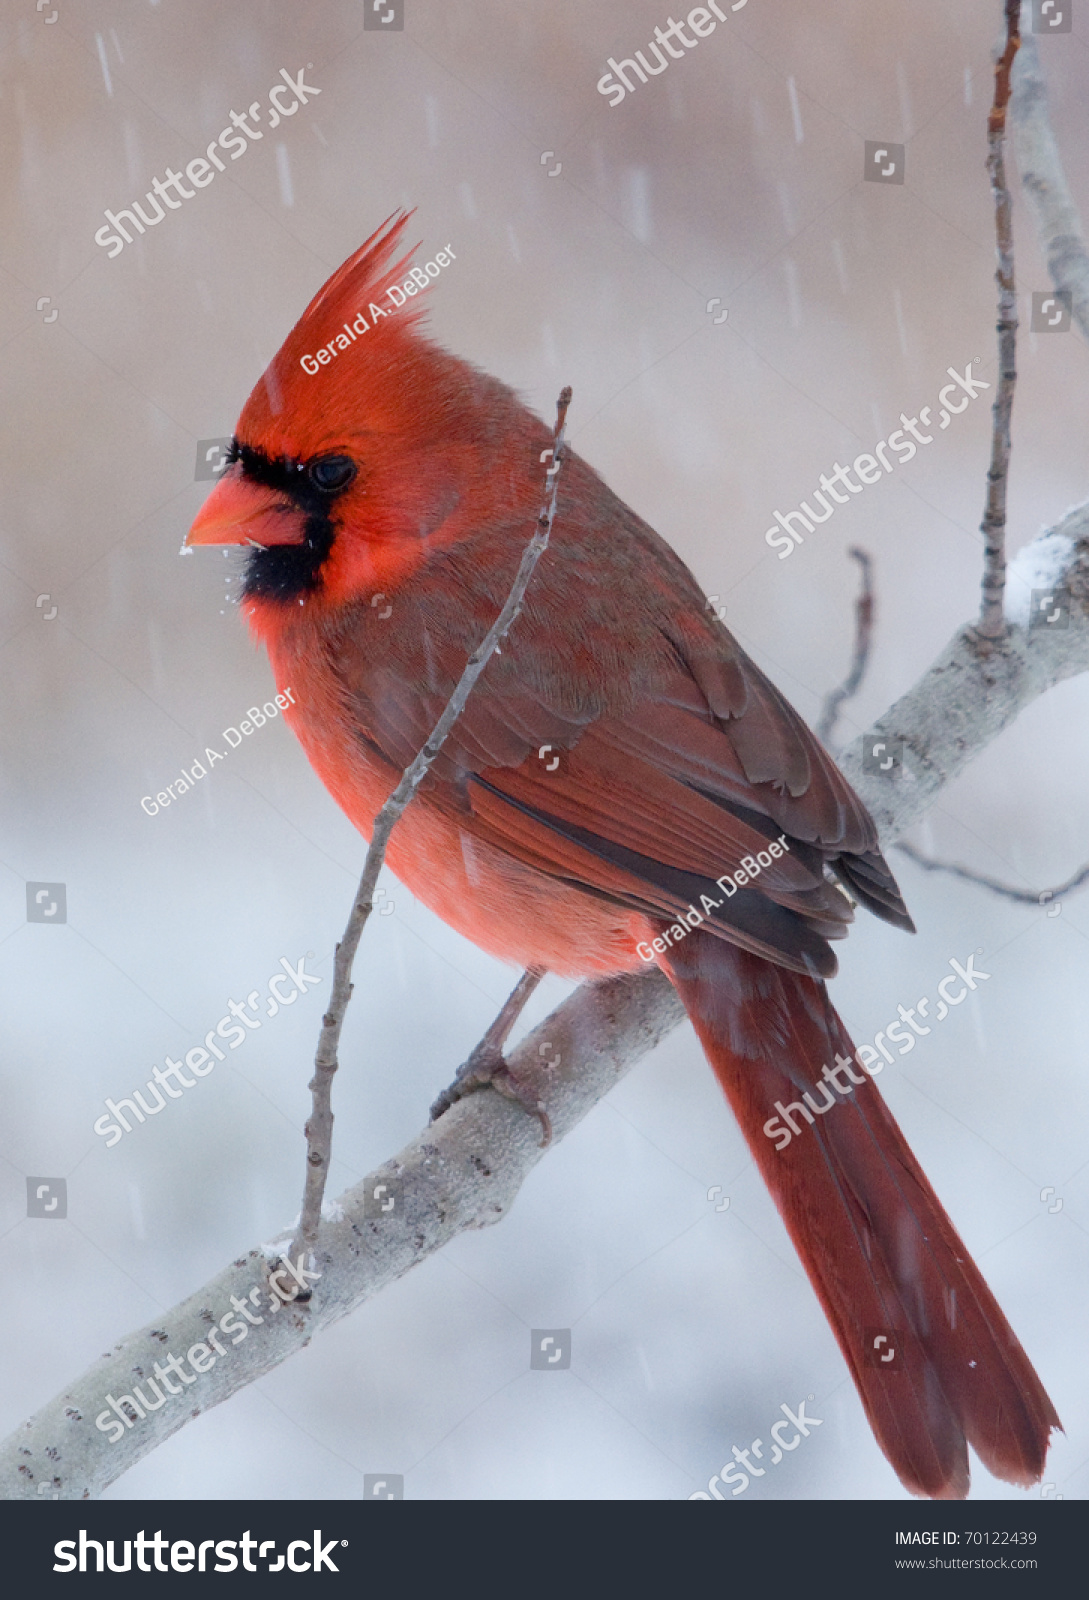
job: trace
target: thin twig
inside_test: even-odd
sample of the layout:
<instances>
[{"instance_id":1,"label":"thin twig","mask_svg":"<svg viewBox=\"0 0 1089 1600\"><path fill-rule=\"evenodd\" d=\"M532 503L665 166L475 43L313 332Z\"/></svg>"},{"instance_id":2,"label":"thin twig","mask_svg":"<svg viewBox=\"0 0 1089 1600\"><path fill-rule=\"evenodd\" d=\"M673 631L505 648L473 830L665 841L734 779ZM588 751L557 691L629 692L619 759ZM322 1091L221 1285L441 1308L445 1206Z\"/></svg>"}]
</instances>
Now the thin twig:
<instances>
[{"instance_id":1,"label":"thin twig","mask_svg":"<svg viewBox=\"0 0 1089 1600\"><path fill-rule=\"evenodd\" d=\"M831 750L831 739L842 705L856 694L862 682L869 663L875 607L872 579L872 560L868 553L858 547L850 547L848 555L859 563L861 570L861 588L855 604L855 642L851 667L843 683L826 696L816 730L817 736Z\"/></svg>"},{"instance_id":2,"label":"thin twig","mask_svg":"<svg viewBox=\"0 0 1089 1600\"><path fill-rule=\"evenodd\" d=\"M993 422L991 456L987 479L987 495L981 529L984 539L984 566L980 617L977 632L982 639L999 639L1007 629L1004 616L1006 497L1010 448L1010 423L1016 379L1015 365L1017 317L1010 194L1006 182L1004 154L1007 106L1009 102L1011 71L1020 43L1020 0L1005 0L1006 47L996 61L994 98L988 121L988 167L994 200L996 243L996 281L998 288L998 385L992 410Z\"/></svg>"},{"instance_id":3,"label":"thin twig","mask_svg":"<svg viewBox=\"0 0 1089 1600\"><path fill-rule=\"evenodd\" d=\"M996 894L1018 903L1040 905L1057 901L1059 897L1072 893L1089 882L1089 862L1083 866L1064 883L1048 890L1023 890L976 872L957 863L945 862L927 857L910 843L896 843L895 848L925 870L943 872L987 889Z\"/></svg>"},{"instance_id":4,"label":"thin twig","mask_svg":"<svg viewBox=\"0 0 1089 1600\"><path fill-rule=\"evenodd\" d=\"M1070 296L1072 313L1084 337L1089 341L1089 256L1078 211L1072 198L1050 119L1046 88L1035 39L1026 32L1012 75L1011 120L1013 145L1025 195L1036 222L1039 241L1055 289ZM1031 8L1027 1L1023 9L1023 23L1030 23Z\"/></svg>"},{"instance_id":5,"label":"thin twig","mask_svg":"<svg viewBox=\"0 0 1089 1600\"><path fill-rule=\"evenodd\" d=\"M362 931L372 911L374 891L391 833L438 755L483 670L518 615L530 579L549 542L556 508L557 487L563 458L565 420L573 390L566 386L559 395L551 461L545 476L545 500L504 606L487 634L472 655L431 734L377 814L360 881L344 935L336 949L331 1000L323 1019L311 1083L312 1111L306 1125L307 1161L302 1205L290 1257L304 1256L308 1262L315 1252L321 1218L321 1210L331 1157L333 1118L331 1106L331 1084L338 1067L338 1046L346 1010L352 993L351 971Z\"/></svg>"}]
</instances>

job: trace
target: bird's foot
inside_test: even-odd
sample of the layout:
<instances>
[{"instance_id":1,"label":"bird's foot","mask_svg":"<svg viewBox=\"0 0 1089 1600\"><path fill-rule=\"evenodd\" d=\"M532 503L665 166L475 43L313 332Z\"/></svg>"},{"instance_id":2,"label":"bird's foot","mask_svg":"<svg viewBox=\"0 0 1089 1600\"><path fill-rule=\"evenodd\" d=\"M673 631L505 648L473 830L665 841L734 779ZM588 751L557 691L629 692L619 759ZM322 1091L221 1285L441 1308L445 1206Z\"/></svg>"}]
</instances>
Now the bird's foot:
<instances>
[{"instance_id":1,"label":"bird's foot","mask_svg":"<svg viewBox=\"0 0 1089 1600\"><path fill-rule=\"evenodd\" d=\"M543 1105L532 1088L518 1079L510 1070L501 1051L482 1041L459 1068L453 1082L439 1094L430 1109L430 1120L434 1122L456 1103L470 1094L489 1085L538 1118L542 1127L541 1148L545 1147L552 1141L551 1121Z\"/></svg>"},{"instance_id":2,"label":"bird's foot","mask_svg":"<svg viewBox=\"0 0 1089 1600\"><path fill-rule=\"evenodd\" d=\"M472 1092L489 1085L521 1105L540 1120L543 1132L541 1148L551 1143L552 1131L550 1119L536 1093L512 1073L503 1055L503 1046L519 1014L543 975L542 971L531 968L525 972L498 1016L466 1061L459 1067L454 1080L436 1099L430 1110L430 1119L433 1123L454 1104Z\"/></svg>"}]
</instances>

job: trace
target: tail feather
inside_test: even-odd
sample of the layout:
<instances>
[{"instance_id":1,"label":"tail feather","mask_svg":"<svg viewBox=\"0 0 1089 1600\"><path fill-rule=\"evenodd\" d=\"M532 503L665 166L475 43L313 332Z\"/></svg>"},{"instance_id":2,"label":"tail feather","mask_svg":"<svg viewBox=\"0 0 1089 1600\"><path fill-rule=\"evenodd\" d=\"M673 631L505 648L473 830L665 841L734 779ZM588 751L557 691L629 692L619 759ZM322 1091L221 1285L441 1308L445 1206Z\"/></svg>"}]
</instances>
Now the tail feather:
<instances>
[{"instance_id":1,"label":"tail feather","mask_svg":"<svg viewBox=\"0 0 1089 1600\"><path fill-rule=\"evenodd\" d=\"M910 1492L934 1498L962 1498L968 1493L968 1442L994 1475L1023 1487L1041 1478L1051 1430L1061 1424L1039 1379L873 1083L853 1062L853 1046L820 981L772 965L712 936L697 931L662 957L739 1122L844 1354L878 1443ZM822 1075L838 1056L849 1063L857 1085L841 1069L837 1085ZM789 1113L790 1127L777 1115L777 1104Z\"/></svg>"}]
</instances>

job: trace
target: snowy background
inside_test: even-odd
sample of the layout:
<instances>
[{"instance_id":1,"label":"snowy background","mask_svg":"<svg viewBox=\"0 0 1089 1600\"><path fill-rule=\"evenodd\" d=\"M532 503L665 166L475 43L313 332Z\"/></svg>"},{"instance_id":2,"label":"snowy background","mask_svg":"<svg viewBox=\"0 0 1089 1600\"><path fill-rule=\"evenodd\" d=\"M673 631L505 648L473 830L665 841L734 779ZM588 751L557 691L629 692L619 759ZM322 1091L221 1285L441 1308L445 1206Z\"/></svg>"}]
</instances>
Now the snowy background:
<instances>
[{"instance_id":1,"label":"snowy background","mask_svg":"<svg viewBox=\"0 0 1089 1600\"><path fill-rule=\"evenodd\" d=\"M3 494L0 513L0 985L5 996L0 1133L0 1274L9 1286L0 1408L5 1433L114 1342L294 1216L301 1180L306 1086L334 945L364 852L281 721L263 728L170 810L149 818L139 806L272 689L233 605L237 557L177 550L208 485L193 481L197 440L227 435L250 388L318 285L394 208L412 205L425 260L449 240L458 258L430 295L432 330L448 347L517 386L546 418L570 382L572 443L687 559L743 644L811 722L850 660L856 541L874 555L880 614L871 673L842 730L857 733L918 677L977 603L989 395L781 562L762 537L838 460L850 460L935 398L950 364L994 377L992 212L983 162L998 0L756 0L614 109L594 88L608 56L629 57L669 15L659 0L408 0L404 32L364 31L360 1L55 0L55 16L9 0L0 19L4 148L0 274ZM823 1426L742 1498L903 1496L872 1438L835 1343L690 1030L683 1028L648 1059L532 1175L508 1220L447 1249L276 1371L183 1430L112 1487L110 1497L360 1497L365 1473L404 1473L406 1497L684 1498L802 1397ZM1045 1381L1068 1430L1049 1458L1050 1494L1089 1496L1089 1151L1086 1147L1089 893L1049 915L919 871L892 852L919 937L860 918L842 954L834 1001L861 1043L978 948L990 980L882 1080L882 1090ZM509 990L513 974L458 938L387 876L395 911L367 927L336 1088L335 1195L408 1141ZM1024 887L1056 884L1089 856L1089 683L1081 679L1040 700L950 789L913 840ZM1009 523L1013 550L1089 493L1084 341L1022 332ZM105 1097L127 1095L278 968L310 950L326 984L270 1020L224 1066L110 1150L91 1130ZM280 75L304 69L320 95L114 260L93 242L103 218L197 155ZM1073 33L1040 41L1057 130L1081 213L1089 216L1089 30L1080 14ZM1014 211L1021 304L1049 283L1019 197ZM530 1328L572 1328L570 1371L529 1371ZM862 182L865 140L906 144L904 185ZM26 1177L67 1179L67 1219L27 1218ZM66 884L65 925L27 922L26 881ZM536 1022L566 991L550 979L526 1016ZM973 1462L976 1496L1016 1495Z\"/></svg>"}]
</instances>

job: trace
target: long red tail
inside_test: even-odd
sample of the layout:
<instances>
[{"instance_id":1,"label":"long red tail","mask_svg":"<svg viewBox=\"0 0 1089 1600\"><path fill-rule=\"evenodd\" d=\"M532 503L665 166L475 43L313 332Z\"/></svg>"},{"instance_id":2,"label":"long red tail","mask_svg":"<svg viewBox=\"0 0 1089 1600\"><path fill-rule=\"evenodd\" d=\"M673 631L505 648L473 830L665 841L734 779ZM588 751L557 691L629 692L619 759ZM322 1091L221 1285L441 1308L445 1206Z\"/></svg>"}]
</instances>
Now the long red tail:
<instances>
[{"instance_id":1,"label":"long red tail","mask_svg":"<svg viewBox=\"0 0 1089 1600\"><path fill-rule=\"evenodd\" d=\"M903 1483L912 1493L937 1498L963 1498L969 1489L968 1441L995 1476L1026 1487L1042 1476L1051 1429L1062 1426L1039 1379L870 1078L854 1087L841 1072L842 1094L822 1076L823 1065L852 1056L854 1048L820 981L790 972L697 931L662 958L738 1120L847 1360L875 1437ZM781 1117L768 1138L763 1125L776 1114L776 1101L788 1109L796 1132L784 1146Z\"/></svg>"}]
</instances>

